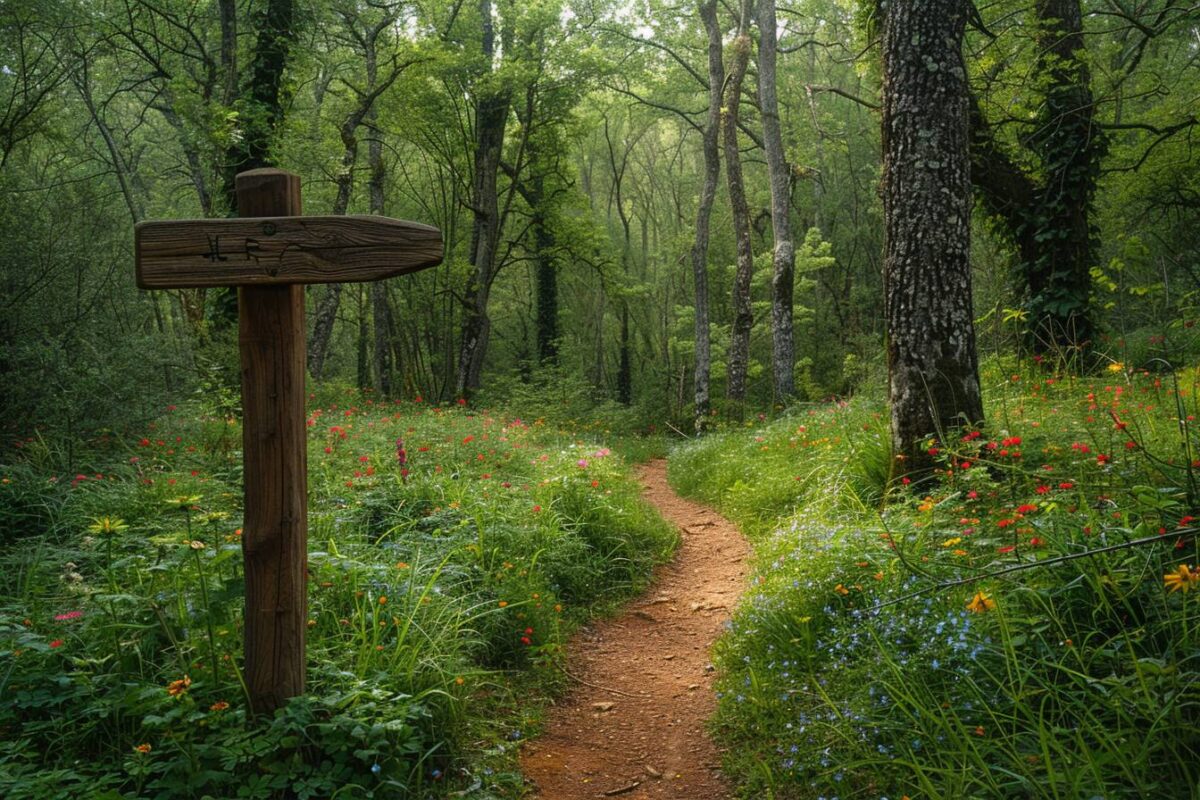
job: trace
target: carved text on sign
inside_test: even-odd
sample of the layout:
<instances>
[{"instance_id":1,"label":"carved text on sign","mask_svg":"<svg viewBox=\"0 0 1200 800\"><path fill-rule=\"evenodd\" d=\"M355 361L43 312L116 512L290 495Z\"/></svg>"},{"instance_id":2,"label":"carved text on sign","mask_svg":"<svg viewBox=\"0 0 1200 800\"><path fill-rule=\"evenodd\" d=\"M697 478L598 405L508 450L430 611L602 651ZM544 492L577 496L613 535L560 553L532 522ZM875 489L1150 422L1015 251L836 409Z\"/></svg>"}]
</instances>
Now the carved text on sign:
<instances>
[{"instance_id":1,"label":"carved text on sign","mask_svg":"<svg viewBox=\"0 0 1200 800\"><path fill-rule=\"evenodd\" d=\"M418 223L373 216L317 216L196 220L140 223L135 230L138 284L143 288L171 288L371 281L411 272L439 263L442 256L441 235L436 228Z\"/></svg>"}]
</instances>

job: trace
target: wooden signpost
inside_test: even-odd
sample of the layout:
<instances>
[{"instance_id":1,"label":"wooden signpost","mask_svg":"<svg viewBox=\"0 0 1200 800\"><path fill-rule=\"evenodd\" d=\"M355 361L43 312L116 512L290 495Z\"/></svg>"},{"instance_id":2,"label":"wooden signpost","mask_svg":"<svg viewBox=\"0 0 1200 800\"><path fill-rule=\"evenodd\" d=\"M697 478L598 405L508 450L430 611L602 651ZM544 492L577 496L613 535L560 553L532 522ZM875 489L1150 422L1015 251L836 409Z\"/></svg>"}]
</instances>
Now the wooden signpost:
<instances>
[{"instance_id":1,"label":"wooden signpost","mask_svg":"<svg viewBox=\"0 0 1200 800\"><path fill-rule=\"evenodd\" d=\"M301 217L300 177L282 170L262 169L240 173L235 180L239 218L142 222L135 229L137 283L144 289L238 286L239 340L242 383L244 472L245 655L244 670L253 713L271 712L305 690L307 516L305 394L305 325L303 284L357 282L381 279L434 266L442 261L442 235L432 226L380 217L353 216Z\"/></svg>"}]
</instances>

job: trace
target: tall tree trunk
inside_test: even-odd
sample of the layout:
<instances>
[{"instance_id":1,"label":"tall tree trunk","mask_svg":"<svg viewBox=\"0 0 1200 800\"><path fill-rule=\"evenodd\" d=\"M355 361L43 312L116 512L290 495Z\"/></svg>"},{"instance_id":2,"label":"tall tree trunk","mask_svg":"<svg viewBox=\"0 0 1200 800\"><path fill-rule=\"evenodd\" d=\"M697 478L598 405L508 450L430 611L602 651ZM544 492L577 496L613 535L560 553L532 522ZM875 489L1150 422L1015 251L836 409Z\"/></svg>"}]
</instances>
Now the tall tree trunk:
<instances>
[{"instance_id":1,"label":"tall tree trunk","mask_svg":"<svg viewBox=\"0 0 1200 800\"><path fill-rule=\"evenodd\" d=\"M222 101L226 106L231 105L236 98L238 90L237 45L237 0L218 0L221 35L220 58L224 81Z\"/></svg>"},{"instance_id":2,"label":"tall tree trunk","mask_svg":"<svg viewBox=\"0 0 1200 800\"><path fill-rule=\"evenodd\" d=\"M497 180L510 101L509 90L487 85L478 91L476 110L476 148L471 203L474 217L470 253L473 272L464 296L464 320L455 390L461 398L479 387L490 331L488 304L494 273L500 230L500 221ZM482 29L481 50L483 61L490 69L495 53L495 34L492 16L493 9L492 0L479 0ZM479 76L476 84L491 84L484 76Z\"/></svg>"},{"instance_id":3,"label":"tall tree trunk","mask_svg":"<svg viewBox=\"0 0 1200 800\"><path fill-rule=\"evenodd\" d=\"M1034 348L1041 353L1069 349L1079 354L1093 338L1094 331L1089 306L1091 270L1095 263L1095 244L1090 216L1104 148L1099 128L1093 124L1094 103L1085 56L1080 0L1037 0L1039 71L1050 81L1031 145L1049 176L1042 190L1036 221L1044 220L1042 236L1034 238L1044 244L1038 261L1025 266Z\"/></svg>"},{"instance_id":4,"label":"tall tree trunk","mask_svg":"<svg viewBox=\"0 0 1200 800\"><path fill-rule=\"evenodd\" d=\"M386 281L376 281L371 284L370 291L374 327L373 360L374 385L381 397L386 398L392 394L394 369L399 365L392 363L391 332L391 316ZM386 169L384 164L382 134L378 127L378 109L373 104L366 118L371 137L368 143L369 193L369 208L371 215L386 216L385 191Z\"/></svg>"},{"instance_id":5,"label":"tall tree trunk","mask_svg":"<svg viewBox=\"0 0 1200 800\"><path fill-rule=\"evenodd\" d=\"M617 382L617 399L619 403L627 406L631 404L633 395L632 382L631 338L630 333L629 303L627 297L622 297L621 302L620 315L619 348Z\"/></svg>"},{"instance_id":6,"label":"tall tree trunk","mask_svg":"<svg viewBox=\"0 0 1200 800\"><path fill-rule=\"evenodd\" d=\"M332 211L337 216L347 212L352 197L355 167L358 159L358 130L365 120L370 120L373 131L377 112L376 104L379 98L395 81L411 62L398 65L393 63L391 70L383 80L378 79L378 39L395 18L386 16L360 34L354 36L361 44L365 63L366 85L362 90L355 89L358 102L340 126L339 133L343 146L341 168L336 178L337 192ZM308 342L308 368L314 379L324 377L324 367L342 293L342 285L335 283L328 285L316 309L313 330ZM372 177L370 201L373 208L382 208L382 182L376 187L376 162L371 160L378 156L378 168L382 170L382 150L377 153L371 148L382 147L378 137L374 135L369 145L368 159ZM379 197L374 194L378 189Z\"/></svg>"},{"instance_id":7,"label":"tall tree trunk","mask_svg":"<svg viewBox=\"0 0 1200 800\"><path fill-rule=\"evenodd\" d=\"M983 416L972 313L970 254L971 185L968 146L968 91L961 51L969 0L891 0L883 25L883 187L886 237L884 275L892 433L896 472L921 475L933 467L925 441L953 426L980 423Z\"/></svg>"},{"instance_id":8,"label":"tall tree trunk","mask_svg":"<svg viewBox=\"0 0 1200 800\"><path fill-rule=\"evenodd\" d=\"M759 0L758 19L760 38L758 57L758 94L763 126L763 139L771 196L771 214L774 243L773 254L772 295L773 386L775 402L785 404L794 396L794 267L795 253L790 221L791 176L783 143L776 87L777 35L776 0Z\"/></svg>"},{"instance_id":9,"label":"tall tree trunk","mask_svg":"<svg viewBox=\"0 0 1200 800\"><path fill-rule=\"evenodd\" d=\"M737 249L736 268L732 299L733 311L726 395L736 405L739 416L745 397L753 314L750 295L753 266L750 213L746 196L738 140L738 127L741 92L750 56L751 42L748 30L750 15L750 0L742 0L738 32L731 46L732 54L726 85L722 125L727 180Z\"/></svg>"},{"instance_id":10,"label":"tall tree trunk","mask_svg":"<svg viewBox=\"0 0 1200 800\"><path fill-rule=\"evenodd\" d=\"M343 289L341 283L331 283L326 286L315 312L313 329L309 339L307 350L308 370L315 380L324 378L325 364ZM337 192L331 212L335 215L345 215L352 196L354 173L358 150L357 128L361 123L366 111L360 105L353 110L340 127L339 132L343 145L343 153L340 170L336 178Z\"/></svg>"},{"instance_id":11,"label":"tall tree trunk","mask_svg":"<svg viewBox=\"0 0 1200 800\"><path fill-rule=\"evenodd\" d=\"M363 285L359 284L356 291L358 324L356 342L356 384L359 389L365 389L370 386L370 379L369 346L368 340L369 336L367 290Z\"/></svg>"},{"instance_id":12,"label":"tall tree trunk","mask_svg":"<svg viewBox=\"0 0 1200 800\"><path fill-rule=\"evenodd\" d=\"M536 277L536 333L538 362L543 365L556 365L558 361L558 301L557 270L553 255L555 240L554 234L549 225L544 176L541 165L535 163L533 168L537 171L531 180L532 220Z\"/></svg>"},{"instance_id":13,"label":"tall tree trunk","mask_svg":"<svg viewBox=\"0 0 1200 800\"><path fill-rule=\"evenodd\" d=\"M717 19L717 0L705 0L700 4L699 11L708 35L708 62L709 106L706 124L703 133L704 181L697 209L695 237L691 253L695 300L695 351L694 398L695 426L698 433L707 427L710 406L711 341L710 337L707 263L710 218L720 172L719 135L720 131L722 88L724 81L721 33Z\"/></svg>"},{"instance_id":14,"label":"tall tree trunk","mask_svg":"<svg viewBox=\"0 0 1200 800\"><path fill-rule=\"evenodd\" d=\"M276 132L284 117L283 77L288 64L291 45L295 37L295 0L267 0L265 10L261 15L245 95L239 98L241 129L226 153L223 175L223 194L230 209L236 208L234 176L239 172L273 165L271 150Z\"/></svg>"}]
</instances>

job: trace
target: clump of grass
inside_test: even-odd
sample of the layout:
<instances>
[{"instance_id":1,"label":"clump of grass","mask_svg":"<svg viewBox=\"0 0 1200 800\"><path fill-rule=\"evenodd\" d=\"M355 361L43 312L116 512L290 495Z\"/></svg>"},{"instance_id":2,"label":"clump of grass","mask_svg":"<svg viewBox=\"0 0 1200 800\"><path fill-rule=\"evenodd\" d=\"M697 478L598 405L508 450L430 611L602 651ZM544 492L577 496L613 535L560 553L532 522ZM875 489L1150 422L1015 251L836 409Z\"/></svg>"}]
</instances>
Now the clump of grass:
<instances>
[{"instance_id":1,"label":"clump of grass","mask_svg":"<svg viewBox=\"0 0 1200 800\"><path fill-rule=\"evenodd\" d=\"M325 387L308 413L310 479L308 693L271 719L249 720L242 678L241 500L236 423L175 408L141 435L94 449L90 467L76 475L55 474L43 459L19 459L0 468L0 520L26 526L0 535L0 734L0 794L7 798L98 797L426 797L467 789L513 787L514 749L532 721L529 699L555 687L562 644L574 625L638 588L674 547L676 534L643 503L623 460L605 447L499 412L375 401L368 395Z\"/></svg>"},{"instance_id":2,"label":"clump of grass","mask_svg":"<svg viewBox=\"0 0 1200 800\"><path fill-rule=\"evenodd\" d=\"M750 591L718 647L720 697L717 730L733 746L728 760L747 797L1018 797L1022 798L1188 796L1196 785L1200 744L1200 635L1192 490L1195 402L1191 374L1159 376L1114 370L1099 380L1084 380L993 364L986 372L990 428L927 444L944 469L936 490L913 497L904 486L885 487L886 449L876 406L861 400L688 445L672 458L673 481L683 490L716 503L752 532L757 561Z\"/></svg>"}]
</instances>

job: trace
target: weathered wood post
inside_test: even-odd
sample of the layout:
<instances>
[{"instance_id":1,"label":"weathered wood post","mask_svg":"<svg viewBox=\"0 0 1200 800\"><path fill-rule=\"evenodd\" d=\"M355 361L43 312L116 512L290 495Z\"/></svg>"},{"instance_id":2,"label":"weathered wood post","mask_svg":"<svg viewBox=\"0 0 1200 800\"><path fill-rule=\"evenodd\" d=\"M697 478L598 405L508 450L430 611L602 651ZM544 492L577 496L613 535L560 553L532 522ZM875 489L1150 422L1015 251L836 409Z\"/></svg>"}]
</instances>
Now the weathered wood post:
<instances>
[{"instance_id":1,"label":"weathered wood post","mask_svg":"<svg viewBox=\"0 0 1200 800\"><path fill-rule=\"evenodd\" d=\"M441 263L441 232L429 225L371 216L302 217L299 176L274 168L244 172L235 177L239 219L142 222L134 228L138 286L149 289L237 286L239 294L239 343L242 386L244 469L245 674L253 714L270 713L304 690L307 610L307 519L305 391L305 324L303 284L370 281L414 271Z\"/></svg>"},{"instance_id":2,"label":"weathered wood post","mask_svg":"<svg viewBox=\"0 0 1200 800\"><path fill-rule=\"evenodd\" d=\"M243 474L245 502L242 538L245 582L245 677L254 713L273 711L291 697L304 693L307 607L307 457L305 419L305 323L304 286L297 284L238 287L239 340L243 417ZM280 170L266 169L241 173L235 178L239 217L301 216L300 177Z\"/></svg>"}]
</instances>

